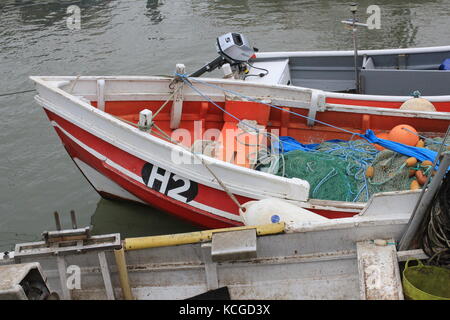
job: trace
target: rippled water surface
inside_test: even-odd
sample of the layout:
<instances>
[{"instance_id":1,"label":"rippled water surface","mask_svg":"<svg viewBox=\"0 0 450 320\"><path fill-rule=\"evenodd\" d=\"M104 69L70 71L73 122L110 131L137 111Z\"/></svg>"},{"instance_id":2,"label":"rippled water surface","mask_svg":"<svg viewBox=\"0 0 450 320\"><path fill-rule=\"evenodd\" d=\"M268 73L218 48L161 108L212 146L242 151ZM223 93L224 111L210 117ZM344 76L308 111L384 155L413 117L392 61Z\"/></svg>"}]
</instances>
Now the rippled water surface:
<instances>
[{"instance_id":1,"label":"rippled water surface","mask_svg":"<svg viewBox=\"0 0 450 320\"><path fill-rule=\"evenodd\" d=\"M254 45L264 51L352 49L351 36L339 21L349 18L348 1L254 0L80 0L1 0L0 8L0 94L33 88L29 75L151 75L172 73L176 63L184 63L190 72L215 58L215 38L219 35L231 31L243 32ZM40 107L33 100L33 92L0 97L1 124L0 129L0 249L11 249L14 243L38 240L42 231L54 229L52 211L61 212L63 224L69 226L69 210L75 209L80 227L92 224L96 233L121 232L123 236L133 236L197 230L193 226L150 208L138 205L101 199L83 177L66 153ZM381 30L362 30L359 35L360 48L365 49L444 45L450 44L450 1L382 1L375 2L381 7ZM67 8L70 4L81 7L81 30L71 30L66 26ZM365 10L372 1L359 1L361 21L367 17Z\"/></svg>"}]
</instances>

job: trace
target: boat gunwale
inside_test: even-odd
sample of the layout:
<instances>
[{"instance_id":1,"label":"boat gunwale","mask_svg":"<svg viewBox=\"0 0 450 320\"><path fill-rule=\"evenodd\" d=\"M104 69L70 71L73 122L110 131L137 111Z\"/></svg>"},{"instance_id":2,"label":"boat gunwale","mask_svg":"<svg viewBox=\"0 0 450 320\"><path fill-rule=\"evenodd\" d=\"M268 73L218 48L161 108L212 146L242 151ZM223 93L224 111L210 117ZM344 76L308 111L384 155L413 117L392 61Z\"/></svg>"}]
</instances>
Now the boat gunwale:
<instances>
[{"instance_id":1,"label":"boat gunwale","mask_svg":"<svg viewBox=\"0 0 450 320\"><path fill-rule=\"evenodd\" d=\"M277 52L273 51L265 52L259 52L255 53L257 59L278 58L301 57L316 57L333 56L337 57L346 56L354 56L354 50L316 50L312 51L281 51ZM450 51L450 44L445 46L420 47L412 48L400 48L378 49L358 50L358 56L369 55L384 55L407 54L417 54Z\"/></svg>"},{"instance_id":2,"label":"boat gunwale","mask_svg":"<svg viewBox=\"0 0 450 320\"><path fill-rule=\"evenodd\" d=\"M226 79L208 78L204 77L198 82L206 82L230 84L230 85L235 84L243 86L252 86L256 85L261 87L272 88L280 88L292 92L301 92L307 94L312 94L313 92L322 93L327 98L337 98L351 100L359 100L381 102L387 101L390 102L403 102L412 98L411 96L379 95L358 94L335 92L299 86L276 84L278 85L263 83L255 83L251 81L247 81L232 79ZM161 76L83 76L79 77L73 76L30 76L30 79L36 82L47 81L55 81L74 80L79 79L76 81L85 80L90 81L103 79L104 80L141 81L152 81L163 80L170 81L174 78L170 76L165 77ZM450 94L448 95L423 96L421 97L428 100L431 102L450 102ZM359 106L363 108L368 106Z\"/></svg>"}]
</instances>

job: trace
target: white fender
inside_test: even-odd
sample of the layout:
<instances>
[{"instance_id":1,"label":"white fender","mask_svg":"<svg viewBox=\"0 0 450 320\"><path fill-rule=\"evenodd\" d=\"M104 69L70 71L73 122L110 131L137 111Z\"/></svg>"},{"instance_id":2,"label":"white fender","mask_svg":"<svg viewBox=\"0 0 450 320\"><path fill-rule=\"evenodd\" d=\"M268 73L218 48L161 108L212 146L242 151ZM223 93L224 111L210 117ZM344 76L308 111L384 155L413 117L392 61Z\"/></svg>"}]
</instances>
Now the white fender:
<instances>
[{"instance_id":1,"label":"white fender","mask_svg":"<svg viewBox=\"0 0 450 320\"><path fill-rule=\"evenodd\" d=\"M313 212L300 207L283 200L276 198L269 198L256 201L250 201L242 205L245 211L240 209L240 214L245 225L255 225L268 224L276 222L285 222L286 224L298 226L327 221L330 220Z\"/></svg>"}]
</instances>

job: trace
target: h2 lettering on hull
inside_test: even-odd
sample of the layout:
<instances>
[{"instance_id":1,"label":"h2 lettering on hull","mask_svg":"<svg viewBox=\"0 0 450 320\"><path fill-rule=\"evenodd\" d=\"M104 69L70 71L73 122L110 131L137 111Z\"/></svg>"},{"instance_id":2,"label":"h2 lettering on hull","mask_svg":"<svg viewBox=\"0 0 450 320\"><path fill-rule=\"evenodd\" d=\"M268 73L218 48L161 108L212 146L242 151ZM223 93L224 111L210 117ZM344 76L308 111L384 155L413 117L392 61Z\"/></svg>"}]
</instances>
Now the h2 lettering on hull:
<instances>
[{"instance_id":1,"label":"h2 lettering on hull","mask_svg":"<svg viewBox=\"0 0 450 320\"><path fill-rule=\"evenodd\" d=\"M198 184L194 182L170 172L164 169L149 163L146 163L143 167L141 173L144 183L149 187L156 191L157 191L174 199L186 203L192 201L198 193Z\"/></svg>"}]
</instances>

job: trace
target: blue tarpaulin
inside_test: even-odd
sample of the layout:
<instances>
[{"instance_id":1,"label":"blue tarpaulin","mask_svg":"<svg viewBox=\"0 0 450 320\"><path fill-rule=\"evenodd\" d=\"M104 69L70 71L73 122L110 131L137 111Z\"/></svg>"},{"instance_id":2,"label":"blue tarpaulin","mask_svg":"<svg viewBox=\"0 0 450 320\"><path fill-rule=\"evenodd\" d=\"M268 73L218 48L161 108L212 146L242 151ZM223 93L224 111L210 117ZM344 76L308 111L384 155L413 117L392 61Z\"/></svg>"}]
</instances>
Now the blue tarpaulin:
<instances>
[{"instance_id":1,"label":"blue tarpaulin","mask_svg":"<svg viewBox=\"0 0 450 320\"><path fill-rule=\"evenodd\" d=\"M410 146L400 143L388 140L378 138L370 128L364 135L359 135L372 143L376 143L383 147L388 149L399 153L409 157L414 157L420 161L428 160L433 162L437 155L437 152L428 149L417 147Z\"/></svg>"},{"instance_id":2,"label":"blue tarpaulin","mask_svg":"<svg viewBox=\"0 0 450 320\"><path fill-rule=\"evenodd\" d=\"M295 150L308 151L316 150L320 144L304 144L299 142L293 138L289 136L280 136L279 139L281 143L282 147L282 148L278 147L278 143L274 143L273 147L277 148L280 152L286 153ZM335 139L333 140L325 141L328 142L336 143L339 142L343 142L346 140Z\"/></svg>"},{"instance_id":3,"label":"blue tarpaulin","mask_svg":"<svg viewBox=\"0 0 450 320\"><path fill-rule=\"evenodd\" d=\"M359 135L360 137L365 139L369 142L378 144L385 148L399 153L409 157L414 157L420 161L428 160L433 162L437 155L437 152L424 148L410 146L400 143L388 140L378 138L373 131L369 129L364 135ZM280 153L281 152L286 153L294 150L311 151L316 150L320 144L304 144L299 142L293 138L289 136L281 136L279 138L282 145L282 150L277 143L274 143L273 147L278 149ZM345 140L336 139L325 141L328 142L334 142L332 143L344 142Z\"/></svg>"},{"instance_id":4,"label":"blue tarpaulin","mask_svg":"<svg viewBox=\"0 0 450 320\"><path fill-rule=\"evenodd\" d=\"M442 63L439 68L439 70L450 70L450 59L445 59Z\"/></svg>"}]
</instances>

